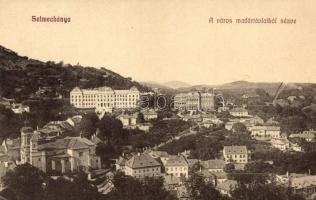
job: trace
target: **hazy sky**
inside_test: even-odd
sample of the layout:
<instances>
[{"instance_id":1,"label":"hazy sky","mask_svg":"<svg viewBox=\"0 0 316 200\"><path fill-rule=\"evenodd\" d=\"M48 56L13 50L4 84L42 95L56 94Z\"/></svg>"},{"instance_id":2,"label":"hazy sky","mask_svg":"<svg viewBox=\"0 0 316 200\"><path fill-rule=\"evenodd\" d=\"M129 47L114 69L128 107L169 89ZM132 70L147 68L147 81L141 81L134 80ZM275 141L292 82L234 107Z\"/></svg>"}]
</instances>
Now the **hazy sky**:
<instances>
[{"instance_id":1,"label":"hazy sky","mask_svg":"<svg viewBox=\"0 0 316 200\"><path fill-rule=\"evenodd\" d=\"M64 0L45 1L41 0L16 1L12 0L0 0L0 44L23 55L44 61L51 60L74 64L79 63L86 66L105 67L122 75L131 77L138 81L152 81L163 82L173 80L184 81L193 84L208 84L221 83L239 80L260 81L316 82L316 0L245 0L241 1L231 0L131 0ZM231 18L260 17L295 18L297 24L209 24L209 17L218 18ZM38 23L32 22L32 16L59 16L72 18L70 23Z\"/></svg>"}]
</instances>

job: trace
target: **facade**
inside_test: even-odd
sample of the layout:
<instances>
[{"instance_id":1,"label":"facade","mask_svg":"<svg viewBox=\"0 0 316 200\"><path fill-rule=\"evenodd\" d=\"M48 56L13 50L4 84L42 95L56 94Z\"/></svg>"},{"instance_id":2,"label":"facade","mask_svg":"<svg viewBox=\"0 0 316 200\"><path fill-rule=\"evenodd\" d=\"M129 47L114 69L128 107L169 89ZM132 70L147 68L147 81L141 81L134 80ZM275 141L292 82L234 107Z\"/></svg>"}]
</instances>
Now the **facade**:
<instances>
[{"instance_id":1,"label":"facade","mask_svg":"<svg viewBox=\"0 0 316 200\"><path fill-rule=\"evenodd\" d=\"M316 133L316 131L312 130L308 130L310 131L304 131L301 133L296 134L292 134L288 137L293 138L301 138L308 142L312 142L315 141Z\"/></svg>"},{"instance_id":2,"label":"facade","mask_svg":"<svg viewBox=\"0 0 316 200\"><path fill-rule=\"evenodd\" d=\"M142 110L141 113L143 114L144 118L144 120L148 121L150 120L154 120L158 118L158 115L156 111L151 109L145 109L147 110Z\"/></svg>"},{"instance_id":3,"label":"facade","mask_svg":"<svg viewBox=\"0 0 316 200\"><path fill-rule=\"evenodd\" d=\"M248 162L250 159L250 151L248 151L246 146L224 146L223 152L223 156L226 163L226 164L230 163L243 164L249 163Z\"/></svg>"},{"instance_id":4,"label":"facade","mask_svg":"<svg viewBox=\"0 0 316 200\"><path fill-rule=\"evenodd\" d=\"M91 89L80 89L79 87L75 87L70 93L70 102L74 107L83 109L86 108L109 109L114 108L122 109L126 109L137 108L139 103L140 98L140 94L139 90L135 87L133 87L128 90L114 90L109 87L103 87Z\"/></svg>"},{"instance_id":5,"label":"facade","mask_svg":"<svg viewBox=\"0 0 316 200\"><path fill-rule=\"evenodd\" d=\"M301 174L286 174L288 175L277 176L278 179L280 183L288 185L288 186L294 190L294 193L300 194L309 199L310 196L311 198L311 195L316 194L316 177L315 175Z\"/></svg>"},{"instance_id":6,"label":"facade","mask_svg":"<svg viewBox=\"0 0 316 200\"><path fill-rule=\"evenodd\" d=\"M30 107L26 105L21 104L13 103L11 107L11 110L16 114L22 114L24 112L28 112L26 113L30 112Z\"/></svg>"},{"instance_id":7,"label":"facade","mask_svg":"<svg viewBox=\"0 0 316 200\"><path fill-rule=\"evenodd\" d=\"M274 148L276 148L282 151L286 151L290 149L290 141L286 138L272 138L271 141L271 146Z\"/></svg>"},{"instance_id":8,"label":"facade","mask_svg":"<svg viewBox=\"0 0 316 200\"><path fill-rule=\"evenodd\" d=\"M251 136L255 138L261 138L265 139L280 138L281 136L281 131L279 126L255 126L251 128Z\"/></svg>"},{"instance_id":9,"label":"facade","mask_svg":"<svg viewBox=\"0 0 316 200\"><path fill-rule=\"evenodd\" d=\"M226 164L224 160L217 159L213 160L201 161L200 163L204 169L208 170L210 172L224 172L225 166Z\"/></svg>"},{"instance_id":10,"label":"facade","mask_svg":"<svg viewBox=\"0 0 316 200\"><path fill-rule=\"evenodd\" d=\"M58 139L48 140L40 136L39 132L35 131L33 132L28 128L22 128L21 133L21 163L29 163L45 172L54 172L64 173L77 171L80 169L86 170L91 169L101 169L101 162L100 157L95 155L96 144L89 140L85 138L77 137L67 137L62 139Z\"/></svg>"},{"instance_id":11,"label":"facade","mask_svg":"<svg viewBox=\"0 0 316 200\"><path fill-rule=\"evenodd\" d=\"M178 110L203 110L205 111L210 110L214 110L214 95L210 93L190 92L188 93L182 93L175 95L174 100L174 108Z\"/></svg>"},{"instance_id":12,"label":"facade","mask_svg":"<svg viewBox=\"0 0 316 200\"><path fill-rule=\"evenodd\" d=\"M166 174L172 175L176 177L183 177L181 176L188 178L188 170L189 166L184 156L180 155L170 155L167 159L165 163L163 162Z\"/></svg>"},{"instance_id":13,"label":"facade","mask_svg":"<svg viewBox=\"0 0 316 200\"><path fill-rule=\"evenodd\" d=\"M124 171L123 172L127 175L137 178L143 178L147 177L160 176L161 174L161 164L148 154L146 153L140 154L139 152L138 154L133 156L129 159L125 161Z\"/></svg>"},{"instance_id":14,"label":"facade","mask_svg":"<svg viewBox=\"0 0 316 200\"><path fill-rule=\"evenodd\" d=\"M137 123L137 116L136 114L130 115L124 114L120 114L122 115L117 116L117 120L118 119L122 122L123 126L135 126Z\"/></svg>"},{"instance_id":15,"label":"facade","mask_svg":"<svg viewBox=\"0 0 316 200\"><path fill-rule=\"evenodd\" d=\"M236 108L238 107L234 108L229 111L230 115L238 117L247 117L248 115L248 110L244 108L238 108L240 107Z\"/></svg>"},{"instance_id":16,"label":"facade","mask_svg":"<svg viewBox=\"0 0 316 200\"><path fill-rule=\"evenodd\" d=\"M208 110L213 111L214 109L214 95L211 93L202 93L200 94L201 96L201 110L208 111Z\"/></svg>"}]
</instances>

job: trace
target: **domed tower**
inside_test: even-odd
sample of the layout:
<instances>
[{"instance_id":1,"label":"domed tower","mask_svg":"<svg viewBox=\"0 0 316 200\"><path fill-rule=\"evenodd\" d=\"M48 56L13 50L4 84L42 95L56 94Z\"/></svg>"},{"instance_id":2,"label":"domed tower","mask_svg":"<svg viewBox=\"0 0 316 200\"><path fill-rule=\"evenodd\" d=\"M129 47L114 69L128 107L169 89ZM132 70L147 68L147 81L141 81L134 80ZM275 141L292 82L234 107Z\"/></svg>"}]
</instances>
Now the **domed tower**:
<instances>
[{"instance_id":1,"label":"domed tower","mask_svg":"<svg viewBox=\"0 0 316 200\"><path fill-rule=\"evenodd\" d=\"M30 141L34 131L31 127L23 127L21 130L21 156L21 163L26 163L26 162L30 163Z\"/></svg>"}]
</instances>

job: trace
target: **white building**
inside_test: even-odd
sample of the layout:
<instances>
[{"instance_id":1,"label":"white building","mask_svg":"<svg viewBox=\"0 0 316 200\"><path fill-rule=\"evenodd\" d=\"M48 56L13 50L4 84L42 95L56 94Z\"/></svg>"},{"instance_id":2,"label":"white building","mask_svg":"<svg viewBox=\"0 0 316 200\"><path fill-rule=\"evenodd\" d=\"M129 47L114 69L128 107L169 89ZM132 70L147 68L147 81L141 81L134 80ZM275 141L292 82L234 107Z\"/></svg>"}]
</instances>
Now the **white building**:
<instances>
[{"instance_id":1,"label":"white building","mask_svg":"<svg viewBox=\"0 0 316 200\"><path fill-rule=\"evenodd\" d=\"M302 133L292 134L288 137L293 138L301 138L308 142L311 142L315 140L316 135L316 131L312 130L308 130L310 131L303 131Z\"/></svg>"},{"instance_id":2,"label":"white building","mask_svg":"<svg viewBox=\"0 0 316 200\"><path fill-rule=\"evenodd\" d=\"M237 107L235 108L234 108L229 111L230 115L238 117L247 117L248 115L248 110L244 108L240 107L241 108Z\"/></svg>"},{"instance_id":3,"label":"white building","mask_svg":"<svg viewBox=\"0 0 316 200\"><path fill-rule=\"evenodd\" d=\"M143 178L147 177L160 176L161 174L161 164L148 154L146 153L140 154L139 152L138 154L133 156L129 159L125 161L123 171L125 174L136 178Z\"/></svg>"},{"instance_id":4,"label":"white building","mask_svg":"<svg viewBox=\"0 0 316 200\"><path fill-rule=\"evenodd\" d=\"M141 113L143 114L144 118L144 120L148 121L150 120L154 120L158 118L158 114L155 110L151 109L145 109L147 110L142 110Z\"/></svg>"},{"instance_id":5,"label":"white building","mask_svg":"<svg viewBox=\"0 0 316 200\"><path fill-rule=\"evenodd\" d=\"M286 151L290 149L290 141L286 138L272 138L271 141L271 146L278 149L282 151Z\"/></svg>"},{"instance_id":6,"label":"white building","mask_svg":"<svg viewBox=\"0 0 316 200\"><path fill-rule=\"evenodd\" d=\"M224 146L223 152L223 156L226 163L226 164L230 163L243 164L249 163L248 162L250 159L250 151L248 151L246 146Z\"/></svg>"},{"instance_id":7,"label":"white building","mask_svg":"<svg viewBox=\"0 0 316 200\"><path fill-rule=\"evenodd\" d=\"M205 169L209 171L210 172L224 172L225 166L226 164L224 160L216 159L215 160L211 160L201 161L200 163L203 167Z\"/></svg>"},{"instance_id":8,"label":"white building","mask_svg":"<svg viewBox=\"0 0 316 200\"><path fill-rule=\"evenodd\" d=\"M188 170L189 166L184 156L180 155L170 155L167 159L165 163L163 162L165 169L166 174L172 175L177 177L181 177L182 176L188 178Z\"/></svg>"},{"instance_id":9,"label":"white building","mask_svg":"<svg viewBox=\"0 0 316 200\"><path fill-rule=\"evenodd\" d=\"M74 107L79 108L99 108L97 109L114 108L125 109L136 108L138 107L140 98L140 94L139 90L135 87L133 87L128 90L114 90L109 87L103 87L91 89L80 89L79 87L75 87L70 93L70 102Z\"/></svg>"},{"instance_id":10,"label":"white building","mask_svg":"<svg viewBox=\"0 0 316 200\"><path fill-rule=\"evenodd\" d=\"M251 136L255 138L262 138L266 139L279 138L281 137L281 131L279 126L255 126L251 128Z\"/></svg>"},{"instance_id":11,"label":"white building","mask_svg":"<svg viewBox=\"0 0 316 200\"><path fill-rule=\"evenodd\" d=\"M174 108L178 110L202 110L206 111L210 110L214 110L214 95L210 93L190 92L188 93L182 93L175 95L174 100Z\"/></svg>"}]
</instances>

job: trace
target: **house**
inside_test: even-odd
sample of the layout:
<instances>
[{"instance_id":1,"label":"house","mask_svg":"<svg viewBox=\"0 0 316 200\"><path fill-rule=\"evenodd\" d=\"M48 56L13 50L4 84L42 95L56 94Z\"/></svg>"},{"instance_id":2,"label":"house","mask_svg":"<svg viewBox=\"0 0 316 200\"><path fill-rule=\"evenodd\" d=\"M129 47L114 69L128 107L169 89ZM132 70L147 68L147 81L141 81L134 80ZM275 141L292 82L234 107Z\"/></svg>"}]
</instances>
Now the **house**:
<instances>
[{"instance_id":1,"label":"house","mask_svg":"<svg viewBox=\"0 0 316 200\"><path fill-rule=\"evenodd\" d=\"M260 126L255 126L251 128L251 136L254 138L259 139L263 139L280 138L281 136L281 130L279 126L269 126L264 125Z\"/></svg>"},{"instance_id":2,"label":"house","mask_svg":"<svg viewBox=\"0 0 316 200\"><path fill-rule=\"evenodd\" d=\"M277 179L280 183L284 184L293 189L294 193L303 195L306 199L307 198L316 193L316 175L302 174L288 174L279 176L278 174Z\"/></svg>"},{"instance_id":3,"label":"house","mask_svg":"<svg viewBox=\"0 0 316 200\"><path fill-rule=\"evenodd\" d=\"M264 123L267 125L279 125L279 122L274 119L274 117L270 118Z\"/></svg>"},{"instance_id":4,"label":"house","mask_svg":"<svg viewBox=\"0 0 316 200\"><path fill-rule=\"evenodd\" d=\"M72 133L74 129L74 125L73 127L68 121L52 121L48 123L42 128L37 130L41 135L48 137L53 137L66 136Z\"/></svg>"},{"instance_id":5,"label":"house","mask_svg":"<svg viewBox=\"0 0 316 200\"><path fill-rule=\"evenodd\" d=\"M166 163L170 155L165 151L156 151L150 150L148 153L150 156L156 159L160 159L162 163Z\"/></svg>"},{"instance_id":6,"label":"house","mask_svg":"<svg viewBox=\"0 0 316 200\"><path fill-rule=\"evenodd\" d=\"M129 159L125 161L125 166L124 173L127 175L137 178L143 178L147 177L160 176L161 174L161 164L147 153L139 153L136 155L134 155Z\"/></svg>"},{"instance_id":7,"label":"house","mask_svg":"<svg viewBox=\"0 0 316 200\"><path fill-rule=\"evenodd\" d=\"M231 191L235 189L237 186L237 181L235 180L227 180L223 182L218 184L216 187L216 189L220 191L220 193L224 195L231 196Z\"/></svg>"},{"instance_id":8,"label":"house","mask_svg":"<svg viewBox=\"0 0 316 200\"><path fill-rule=\"evenodd\" d=\"M191 168L196 164L199 163L199 160L197 159L187 159L187 161L190 169Z\"/></svg>"},{"instance_id":9,"label":"house","mask_svg":"<svg viewBox=\"0 0 316 200\"><path fill-rule=\"evenodd\" d=\"M274 148L276 148L282 151L286 151L290 149L290 141L286 138L283 137L279 138L272 138L270 142L271 142L271 146Z\"/></svg>"},{"instance_id":10,"label":"house","mask_svg":"<svg viewBox=\"0 0 316 200\"><path fill-rule=\"evenodd\" d=\"M150 128L151 128L154 126L150 123L140 123L142 124L137 124L136 127L140 130L144 131L145 132L149 132Z\"/></svg>"},{"instance_id":11,"label":"house","mask_svg":"<svg viewBox=\"0 0 316 200\"><path fill-rule=\"evenodd\" d=\"M101 169L101 161L100 157L96 155L95 151L96 147L96 144L89 140L85 138L79 137L69 137L57 139L52 139L46 140L46 138L41 136L38 131L32 131L32 129L24 126L21 130L21 163L29 163L45 172L55 172L64 173L77 171L80 169L86 170L95 169Z\"/></svg>"},{"instance_id":12,"label":"house","mask_svg":"<svg viewBox=\"0 0 316 200\"><path fill-rule=\"evenodd\" d=\"M244 108L240 107L236 107L230 110L229 111L230 115L238 117L247 117L248 115L248 110Z\"/></svg>"},{"instance_id":13,"label":"house","mask_svg":"<svg viewBox=\"0 0 316 200\"><path fill-rule=\"evenodd\" d=\"M202 167L210 172L224 172L225 166L226 164L224 160L216 159L212 160L201 161L200 163Z\"/></svg>"},{"instance_id":14,"label":"house","mask_svg":"<svg viewBox=\"0 0 316 200\"><path fill-rule=\"evenodd\" d=\"M171 175L166 174L162 175L162 176L164 180L164 188L169 191L176 190L182 183L181 179L178 177Z\"/></svg>"},{"instance_id":15,"label":"house","mask_svg":"<svg viewBox=\"0 0 316 200\"><path fill-rule=\"evenodd\" d=\"M185 121L200 122L202 121L202 119L201 115L197 114L195 115L187 115L183 116L182 120Z\"/></svg>"},{"instance_id":16,"label":"house","mask_svg":"<svg viewBox=\"0 0 316 200\"><path fill-rule=\"evenodd\" d=\"M76 115L74 116L69 118L65 121L67 122L73 127L78 127L81 121L82 117L81 115Z\"/></svg>"},{"instance_id":17,"label":"house","mask_svg":"<svg viewBox=\"0 0 316 200\"><path fill-rule=\"evenodd\" d=\"M122 114L118 116L117 115L117 119L118 119L122 122L123 126L127 127L130 126L135 126L137 123L137 114L130 115L126 114Z\"/></svg>"},{"instance_id":18,"label":"house","mask_svg":"<svg viewBox=\"0 0 316 200\"><path fill-rule=\"evenodd\" d=\"M180 155L170 155L166 161L167 162L163 163L165 170L166 174L169 174L178 177L183 177L181 176L188 178L188 170L189 166L184 156Z\"/></svg>"},{"instance_id":19,"label":"house","mask_svg":"<svg viewBox=\"0 0 316 200\"><path fill-rule=\"evenodd\" d=\"M230 121L229 121L225 123L225 129L230 130L232 130L234 124L238 122Z\"/></svg>"},{"instance_id":20,"label":"house","mask_svg":"<svg viewBox=\"0 0 316 200\"><path fill-rule=\"evenodd\" d=\"M292 134L288 137L293 138L301 138L308 142L312 142L315 141L316 133L316 131L312 130L308 130L310 131L304 131L301 133L296 134Z\"/></svg>"},{"instance_id":21,"label":"house","mask_svg":"<svg viewBox=\"0 0 316 200\"><path fill-rule=\"evenodd\" d=\"M11 110L16 114L23 114L21 113L25 112L29 113L30 111L30 107L26 105L14 103L11 105Z\"/></svg>"},{"instance_id":22,"label":"house","mask_svg":"<svg viewBox=\"0 0 316 200\"><path fill-rule=\"evenodd\" d=\"M237 164L247 164L250 159L250 152L247 148L246 146L224 146L223 151L223 156L226 163L226 164L230 163Z\"/></svg>"},{"instance_id":23,"label":"house","mask_svg":"<svg viewBox=\"0 0 316 200\"><path fill-rule=\"evenodd\" d=\"M143 114L144 118L146 121L153 120L157 119L158 117L158 115L156 111L152 109L145 109L147 110L142 110L141 113Z\"/></svg>"}]
</instances>

